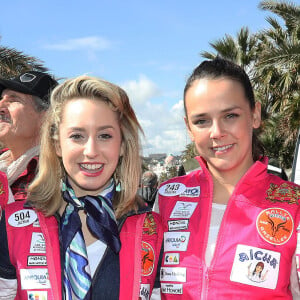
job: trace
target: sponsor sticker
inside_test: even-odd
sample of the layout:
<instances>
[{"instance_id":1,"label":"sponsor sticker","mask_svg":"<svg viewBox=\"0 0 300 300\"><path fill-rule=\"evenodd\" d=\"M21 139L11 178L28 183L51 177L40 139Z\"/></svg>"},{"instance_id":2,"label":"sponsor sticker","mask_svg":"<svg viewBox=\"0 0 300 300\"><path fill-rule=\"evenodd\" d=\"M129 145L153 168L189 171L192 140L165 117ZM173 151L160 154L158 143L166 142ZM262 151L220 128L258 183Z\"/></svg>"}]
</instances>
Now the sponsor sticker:
<instances>
[{"instance_id":1,"label":"sponsor sticker","mask_svg":"<svg viewBox=\"0 0 300 300\"><path fill-rule=\"evenodd\" d=\"M168 223L168 230L171 231L184 230L188 229L189 221L189 220L184 219L182 220L169 220Z\"/></svg>"},{"instance_id":2,"label":"sponsor sticker","mask_svg":"<svg viewBox=\"0 0 300 300\"><path fill-rule=\"evenodd\" d=\"M200 186L195 186L197 187L187 187L185 191L181 194L180 193L180 197L199 197L200 195Z\"/></svg>"},{"instance_id":3,"label":"sponsor sticker","mask_svg":"<svg viewBox=\"0 0 300 300\"><path fill-rule=\"evenodd\" d=\"M272 183L271 183L269 188L267 191L267 195L266 199L274 203L276 202L292 204L299 204L300 190L299 186L294 186L287 182L285 182L279 185Z\"/></svg>"},{"instance_id":4,"label":"sponsor sticker","mask_svg":"<svg viewBox=\"0 0 300 300\"><path fill-rule=\"evenodd\" d=\"M4 183L0 182L0 195L4 195L3 194L5 195L5 190L3 186L3 184Z\"/></svg>"},{"instance_id":5,"label":"sponsor sticker","mask_svg":"<svg viewBox=\"0 0 300 300\"><path fill-rule=\"evenodd\" d=\"M32 235L31 243L30 248L30 253L46 253L46 246L44 237L42 233L38 232L33 232Z\"/></svg>"},{"instance_id":6,"label":"sponsor sticker","mask_svg":"<svg viewBox=\"0 0 300 300\"><path fill-rule=\"evenodd\" d=\"M150 284L141 284L140 289L139 299L144 300L149 300L150 298Z\"/></svg>"},{"instance_id":7,"label":"sponsor sticker","mask_svg":"<svg viewBox=\"0 0 300 300\"><path fill-rule=\"evenodd\" d=\"M46 256L38 255L30 255L32 256L28 256L27 261L27 265L30 266L45 266L47 265L47 261Z\"/></svg>"},{"instance_id":8,"label":"sponsor sticker","mask_svg":"<svg viewBox=\"0 0 300 300\"><path fill-rule=\"evenodd\" d=\"M170 218L180 218L189 219L192 215L198 203L196 202L177 201L171 213Z\"/></svg>"},{"instance_id":9,"label":"sponsor sticker","mask_svg":"<svg viewBox=\"0 0 300 300\"><path fill-rule=\"evenodd\" d=\"M172 251L186 251L187 249L188 244L190 235L190 232L165 232L164 235L164 250L165 252Z\"/></svg>"},{"instance_id":10,"label":"sponsor sticker","mask_svg":"<svg viewBox=\"0 0 300 300\"><path fill-rule=\"evenodd\" d=\"M37 215L35 211L31 209L22 209L24 210L20 210L14 213L8 218L8 222L11 226L16 227L24 227L30 225L36 221L37 217Z\"/></svg>"},{"instance_id":11,"label":"sponsor sticker","mask_svg":"<svg viewBox=\"0 0 300 300\"><path fill-rule=\"evenodd\" d=\"M165 253L164 260L164 264L167 265L175 265L179 264L179 260L180 254L178 253Z\"/></svg>"},{"instance_id":12,"label":"sponsor sticker","mask_svg":"<svg viewBox=\"0 0 300 300\"><path fill-rule=\"evenodd\" d=\"M183 285L181 284L175 284L165 283L161 283L161 292L165 294L174 294L178 295L183 294Z\"/></svg>"},{"instance_id":13,"label":"sponsor sticker","mask_svg":"<svg viewBox=\"0 0 300 300\"><path fill-rule=\"evenodd\" d=\"M27 300L47 300L48 298L47 291L28 291L27 294Z\"/></svg>"},{"instance_id":14,"label":"sponsor sticker","mask_svg":"<svg viewBox=\"0 0 300 300\"><path fill-rule=\"evenodd\" d=\"M278 279L281 253L265 249L240 244L237 247L232 268L231 273L230 280L236 282L254 286L272 289L276 288Z\"/></svg>"},{"instance_id":15,"label":"sponsor sticker","mask_svg":"<svg viewBox=\"0 0 300 300\"><path fill-rule=\"evenodd\" d=\"M186 282L186 268L182 267L161 267L160 272L160 280L163 281L169 281L182 282Z\"/></svg>"},{"instance_id":16,"label":"sponsor sticker","mask_svg":"<svg viewBox=\"0 0 300 300\"><path fill-rule=\"evenodd\" d=\"M263 239L269 243L276 245L281 245L286 243L290 238L293 232L294 226L293 220L290 214L287 210L280 208L269 208L262 211L258 216L256 222L256 226L259 234Z\"/></svg>"},{"instance_id":17,"label":"sponsor sticker","mask_svg":"<svg viewBox=\"0 0 300 300\"><path fill-rule=\"evenodd\" d=\"M181 194L182 193L186 190L186 186L184 184L175 182L174 183L170 183L162 185L159 189L159 194L163 195L164 196L176 196Z\"/></svg>"},{"instance_id":18,"label":"sponsor sticker","mask_svg":"<svg viewBox=\"0 0 300 300\"><path fill-rule=\"evenodd\" d=\"M50 289L51 287L49 278L48 269L46 268L35 268L33 269L20 269L20 273L21 287L23 290L26 289Z\"/></svg>"},{"instance_id":19,"label":"sponsor sticker","mask_svg":"<svg viewBox=\"0 0 300 300\"><path fill-rule=\"evenodd\" d=\"M152 247L149 243L142 241L142 253L141 251L142 259L142 276L148 276L152 274L154 267L155 258L154 251Z\"/></svg>"},{"instance_id":20,"label":"sponsor sticker","mask_svg":"<svg viewBox=\"0 0 300 300\"><path fill-rule=\"evenodd\" d=\"M146 216L143 226L143 234L151 235L156 234L157 234L157 225L152 214L153 213L148 213Z\"/></svg>"}]
</instances>

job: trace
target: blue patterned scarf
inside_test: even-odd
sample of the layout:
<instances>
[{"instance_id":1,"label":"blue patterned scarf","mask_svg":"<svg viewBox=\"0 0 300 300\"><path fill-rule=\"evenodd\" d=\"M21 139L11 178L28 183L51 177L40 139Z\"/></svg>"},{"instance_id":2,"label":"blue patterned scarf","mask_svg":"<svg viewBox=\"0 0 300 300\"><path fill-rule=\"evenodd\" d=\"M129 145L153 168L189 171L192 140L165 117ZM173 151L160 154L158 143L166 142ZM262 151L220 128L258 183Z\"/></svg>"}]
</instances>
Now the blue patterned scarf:
<instances>
[{"instance_id":1,"label":"blue patterned scarf","mask_svg":"<svg viewBox=\"0 0 300 300\"><path fill-rule=\"evenodd\" d=\"M83 209L87 214L86 222L89 229L96 237L107 245L116 253L120 252L121 245L119 237L118 229L112 205L112 198L115 190L115 186L112 179L109 186L97 196L86 196L77 198L73 190L68 181L62 183L62 197L68 203L61 219L61 229L63 252L65 254L64 265L64 283L66 298L68 300L84 300L91 299L91 278L86 247L81 227L82 226L78 211Z\"/></svg>"}]
</instances>

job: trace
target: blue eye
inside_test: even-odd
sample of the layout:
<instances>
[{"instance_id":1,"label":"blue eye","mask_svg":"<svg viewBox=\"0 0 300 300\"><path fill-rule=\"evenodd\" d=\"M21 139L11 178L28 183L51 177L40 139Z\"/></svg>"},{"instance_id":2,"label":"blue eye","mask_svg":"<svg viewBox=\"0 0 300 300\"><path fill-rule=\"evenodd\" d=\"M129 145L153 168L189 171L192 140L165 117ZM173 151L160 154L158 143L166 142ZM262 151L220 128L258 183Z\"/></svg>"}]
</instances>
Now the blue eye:
<instances>
[{"instance_id":1,"label":"blue eye","mask_svg":"<svg viewBox=\"0 0 300 300\"><path fill-rule=\"evenodd\" d=\"M192 122L192 123L197 126L203 126L208 124L209 122L209 120L205 119L199 119Z\"/></svg>"},{"instance_id":2,"label":"blue eye","mask_svg":"<svg viewBox=\"0 0 300 300\"><path fill-rule=\"evenodd\" d=\"M232 119L238 117L239 115L235 113L231 113L227 115L226 116L227 119Z\"/></svg>"}]
</instances>

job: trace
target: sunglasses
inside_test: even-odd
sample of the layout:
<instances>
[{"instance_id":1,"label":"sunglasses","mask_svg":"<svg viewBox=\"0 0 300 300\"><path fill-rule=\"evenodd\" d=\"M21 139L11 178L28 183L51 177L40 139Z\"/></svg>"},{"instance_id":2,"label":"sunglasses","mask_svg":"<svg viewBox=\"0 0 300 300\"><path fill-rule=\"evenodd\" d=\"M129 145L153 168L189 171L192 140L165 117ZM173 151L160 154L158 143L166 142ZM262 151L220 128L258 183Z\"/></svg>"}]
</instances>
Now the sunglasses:
<instances>
[{"instance_id":1,"label":"sunglasses","mask_svg":"<svg viewBox=\"0 0 300 300\"><path fill-rule=\"evenodd\" d=\"M21 82L29 82L33 81L36 77L35 75L29 73L25 73L23 74L19 77Z\"/></svg>"}]
</instances>

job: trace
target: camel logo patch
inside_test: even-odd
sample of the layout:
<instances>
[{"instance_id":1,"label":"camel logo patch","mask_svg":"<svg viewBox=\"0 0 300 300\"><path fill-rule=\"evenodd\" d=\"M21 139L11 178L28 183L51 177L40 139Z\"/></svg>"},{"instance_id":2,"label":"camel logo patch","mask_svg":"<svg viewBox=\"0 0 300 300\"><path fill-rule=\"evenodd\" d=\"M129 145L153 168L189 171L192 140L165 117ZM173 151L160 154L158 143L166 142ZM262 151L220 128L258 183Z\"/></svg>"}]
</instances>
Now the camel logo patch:
<instances>
[{"instance_id":1,"label":"camel logo patch","mask_svg":"<svg viewBox=\"0 0 300 300\"><path fill-rule=\"evenodd\" d=\"M256 222L257 229L260 236L266 241L272 244L277 245L281 245L286 243L290 238L293 232L294 226L293 220L290 214L287 210L280 208L269 208L262 211L258 216Z\"/></svg>"},{"instance_id":2,"label":"camel logo patch","mask_svg":"<svg viewBox=\"0 0 300 300\"><path fill-rule=\"evenodd\" d=\"M142 253L141 251L142 259L142 276L148 276L152 274L154 267L155 257L154 252L152 247L149 243L142 241Z\"/></svg>"}]
</instances>

